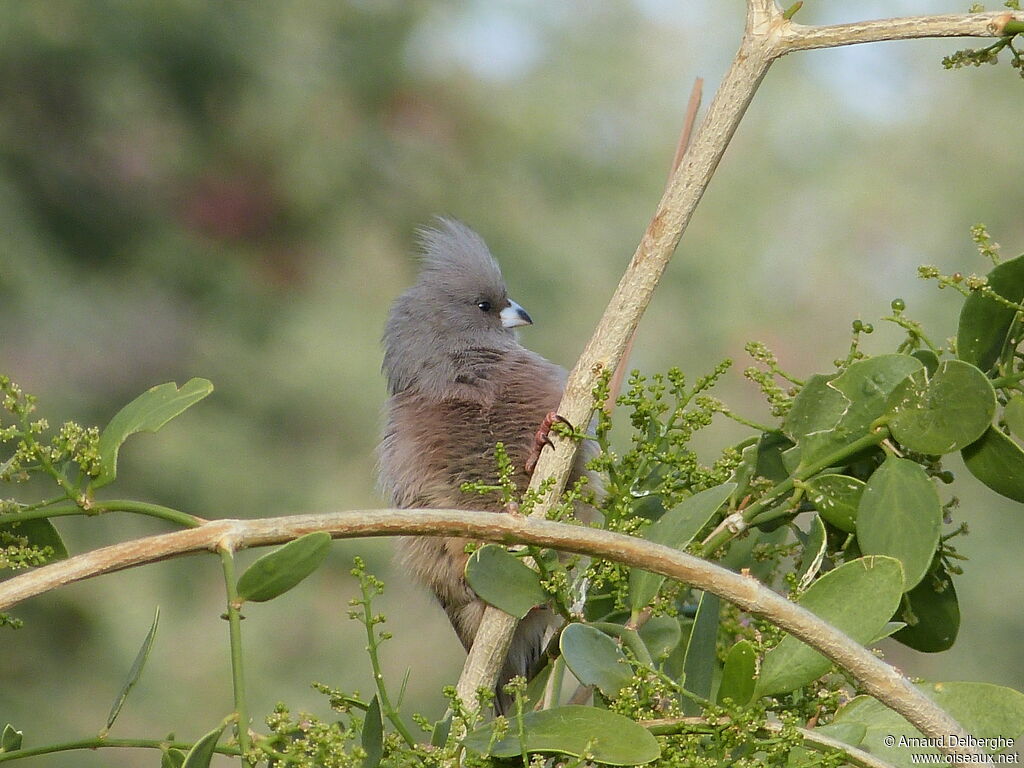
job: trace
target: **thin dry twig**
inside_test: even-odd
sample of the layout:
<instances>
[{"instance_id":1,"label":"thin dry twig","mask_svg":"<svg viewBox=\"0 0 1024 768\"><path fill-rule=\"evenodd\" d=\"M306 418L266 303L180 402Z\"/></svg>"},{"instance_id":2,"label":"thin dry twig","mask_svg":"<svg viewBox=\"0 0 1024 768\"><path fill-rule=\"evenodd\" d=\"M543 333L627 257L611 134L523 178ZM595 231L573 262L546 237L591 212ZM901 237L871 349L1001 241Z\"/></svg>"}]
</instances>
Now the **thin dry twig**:
<instances>
[{"instance_id":1,"label":"thin dry twig","mask_svg":"<svg viewBox=\"0 0 1024 768\"><path fill-rule=\"evenodd\" d=\"M702 101L703 78L696 77L688 101L687 110L668 178L667 185L671 182L689 146L692 134L692 130ZM622 384L635 340L637 329L634 329L627 342L619 363L616 367L609 383L609 397L605 407L610 414L613 409L615 401L622 389Z\"/></svg>"},{"instance_id":2,"label":"thin dry twig","mask_svg":"<svg viewBox=\"0 0 1024 768\"><path fill-rule=\"evenodd\" d=\"M677 170L690 144L693 129L702 100L703 90L703 78L697 76L691 89L683 126L669 173L669 183Z\"/></svg>"},{"instance_id":3,"label":"thin dry twig","mask_svg":"<svg viewBox=\"0 0 1024 768\"><path fill-rule=\"evenodd\" d=\"M794 51L843 46L863 43L926 38L957 37L999 37L1010 20L1024 21L1024 13L1012 13L1004 11L978 13L934 15L873 20L854 23L824 26L807 26L790 22L779 26L776 44L780 55Z\"/></svg>"}]
</instances>

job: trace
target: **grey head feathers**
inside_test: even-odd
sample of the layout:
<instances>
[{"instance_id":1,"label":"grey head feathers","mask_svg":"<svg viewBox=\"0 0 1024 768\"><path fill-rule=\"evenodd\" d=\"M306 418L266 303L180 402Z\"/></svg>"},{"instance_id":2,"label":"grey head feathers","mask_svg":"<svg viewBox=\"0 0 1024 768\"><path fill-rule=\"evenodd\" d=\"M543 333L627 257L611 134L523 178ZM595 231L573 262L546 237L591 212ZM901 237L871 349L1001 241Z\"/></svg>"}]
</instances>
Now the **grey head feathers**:
<instances>
[{"instance_id":1,"label":"grey head feathers","mask_svg":"<svg viewBox=\"0 0 1024 768\"><path fill-rule=\"evenodd\" d=\"M418 230L422 270L420 277L420 283L436 283L439 288L452 281L462 282L462 286L502 295L505 293L505 283L499 267L480 235L458 220L438 217L436 228L425 227ZM458 290L460 286L452 284L451 289Z\"/></svg>"},{"instance_id":2,"label":"grey head feathers","mask_svg":"<svg viewBox=\"0 0 1024 768\"><path fill-rule=\"evenodd\" d=\"M501 271L482 238L467 226L453 219L439 218L436 227L420 230L421 268L417 281L393 303L383 338L385 350L383 367L392 395L414 388L424 395L440 398L452 396L467 385L486 383L485 367L493 374L496 358L519 347L513 328L531 322L524 310L509 299Z\"/></svg>"}]
</instances>

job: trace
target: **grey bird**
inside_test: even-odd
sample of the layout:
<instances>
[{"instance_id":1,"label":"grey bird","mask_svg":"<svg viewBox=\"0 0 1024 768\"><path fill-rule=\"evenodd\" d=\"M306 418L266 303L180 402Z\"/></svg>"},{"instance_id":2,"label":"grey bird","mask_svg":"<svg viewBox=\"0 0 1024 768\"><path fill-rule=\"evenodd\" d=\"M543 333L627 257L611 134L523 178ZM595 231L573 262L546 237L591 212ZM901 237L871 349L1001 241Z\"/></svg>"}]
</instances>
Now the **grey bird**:
<instances>
[{"instance_id":1,"label":"grey bird","mask_svg":"<svg viewBox=\"0 0 1024 768\"><path fill-rule=\"evenodd\" d=\"M518 341L515 328L533 323L526 311L509 298L501 271L480 235L458 221L439 218L437 227L421 231L422 263L418 280L393 303L383 339L385 352L383 366L389 388L384 435L378 451L380 486L395 508L453 508L502 512L503 506L497 494L484 496L461 491L465 482L497 483L495 443L503 443L514 466L520 492L530 481L526 468L540 448L538 429L559 404L565 384L565 370L525 348ZM461 642L469 651L486 607L464 580L466 538L408 537L399 540L399 559L417 580L431 589L446 612ZM549 609L535 609L519 624L498 684L497 711L505 711L510 703L500 689L514 675L526 676L542 652L546 637L555 625L555 617ZM586 459L581 456L573 481Z\"/></svg>"}]
</instances>

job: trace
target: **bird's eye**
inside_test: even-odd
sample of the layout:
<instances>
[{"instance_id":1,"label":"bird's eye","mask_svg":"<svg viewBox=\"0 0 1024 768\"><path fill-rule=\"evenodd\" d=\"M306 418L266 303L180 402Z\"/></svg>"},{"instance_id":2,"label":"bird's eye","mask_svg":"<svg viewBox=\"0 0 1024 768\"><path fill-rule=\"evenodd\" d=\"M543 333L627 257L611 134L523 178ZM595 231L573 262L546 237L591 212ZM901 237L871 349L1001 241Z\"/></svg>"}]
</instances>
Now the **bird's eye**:
<instances>
[{"instance_id":1,"label":"bird's eye","mask_svg":"<svg viewBox=\"0 0 1024 768\"><path fill-rule=\"evenodd\" d=\"M484 300L477 303L478 308L485 313L491 311L491 302Z\"/></svg>"}]
</instances>

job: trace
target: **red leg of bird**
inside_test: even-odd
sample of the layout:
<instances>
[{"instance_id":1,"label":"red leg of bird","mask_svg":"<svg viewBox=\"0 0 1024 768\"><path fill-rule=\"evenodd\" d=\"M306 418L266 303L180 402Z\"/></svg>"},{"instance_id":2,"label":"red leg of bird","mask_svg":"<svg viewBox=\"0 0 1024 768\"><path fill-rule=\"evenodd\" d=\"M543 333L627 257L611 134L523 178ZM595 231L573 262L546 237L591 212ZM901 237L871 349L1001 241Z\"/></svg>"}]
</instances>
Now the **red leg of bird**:
<instances>
[{"instance_id":1,"label":"red leg of bird","mask_svg":"<svg viewBox=\"0 0 1024 768\"><path fill-rule=\"evenodd\" d=\"M540 456L541 452L545 446L555 447L549 436L550 430L555 422L561 422L572 429L572 424L565 418L554 412L549 412L544 418L534 436L534 444L524 466L524 470L528 475L532 475Z\"/></svg>"}]
</instances>

